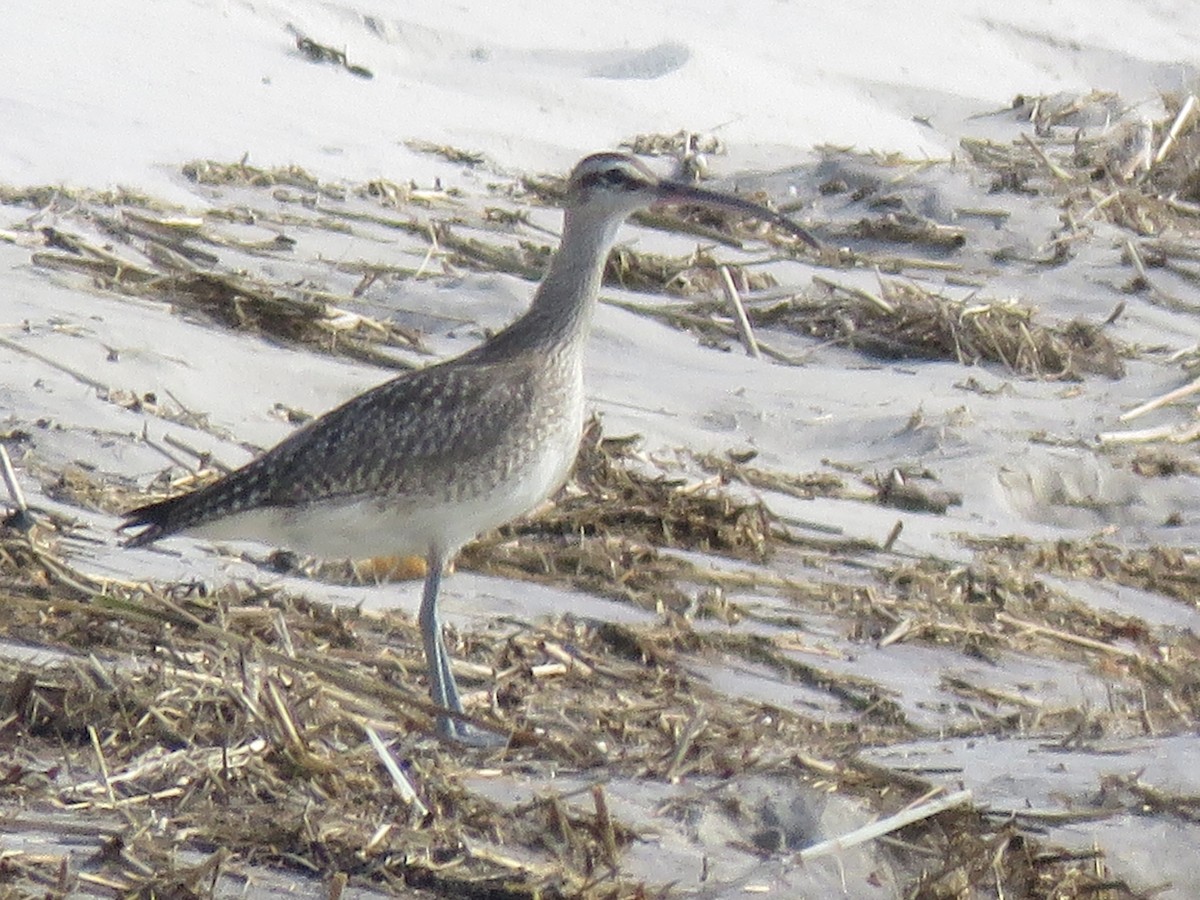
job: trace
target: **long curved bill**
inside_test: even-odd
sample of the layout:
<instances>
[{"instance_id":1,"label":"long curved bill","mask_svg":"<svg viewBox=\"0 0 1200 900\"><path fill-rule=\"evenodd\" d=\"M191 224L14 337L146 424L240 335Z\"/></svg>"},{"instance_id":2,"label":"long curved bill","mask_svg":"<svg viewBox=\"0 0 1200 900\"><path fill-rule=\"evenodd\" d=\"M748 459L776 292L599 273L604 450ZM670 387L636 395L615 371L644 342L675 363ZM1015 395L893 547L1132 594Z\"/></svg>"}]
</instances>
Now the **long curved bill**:
<instances>
[{"instance_id":1,"label":"long curved bill","mask_svg":"<svg viewBox=\"0 0 1200 900\"><path fill-rule=\"evenodd\" d=\"M718 193L687 183L663 179L658 181L655 187L659 203L668 204L689 203L744 213L775 224L797 237L816 250L822 250L822 244L805 229L784 216L754 202L735 196Z\"/></svg>"}]
</instances>

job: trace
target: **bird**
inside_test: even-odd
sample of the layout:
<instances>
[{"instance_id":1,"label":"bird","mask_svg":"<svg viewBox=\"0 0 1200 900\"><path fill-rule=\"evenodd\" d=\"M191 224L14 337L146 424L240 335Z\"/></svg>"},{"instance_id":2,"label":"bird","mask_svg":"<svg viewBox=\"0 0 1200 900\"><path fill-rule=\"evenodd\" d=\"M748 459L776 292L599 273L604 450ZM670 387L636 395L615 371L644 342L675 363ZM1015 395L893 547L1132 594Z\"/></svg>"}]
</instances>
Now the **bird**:
<instances>
[{"instance_id":1,"label":"bird","mask_svg":"<svg viewBox=\"0 0 1200 900\"><path fill-rule=\"evenodd\" d=\"M607 258L623 222L636 211L650 206L687 204L722 209L775 223L815 249L821 246L801 225L745 198L658 176L636 157L620 152L599 152L580 160L567 179L560 244L526 312L480 345L456 357L404 373L358 395L312 421L246 465L197 490L129 510L118 530L141 529L125 541L127 547L143 547L174 533L219 540L252 540L321 558L341 559L393 555L423 555L427 567L418 616L438 737L465 745L495 746L508 740L467 722L442 633L438 602L444 572L458 550L467 542L532 510L564 484L576 457L585 425L584 349Z\"/></svg>"}]
</instances>

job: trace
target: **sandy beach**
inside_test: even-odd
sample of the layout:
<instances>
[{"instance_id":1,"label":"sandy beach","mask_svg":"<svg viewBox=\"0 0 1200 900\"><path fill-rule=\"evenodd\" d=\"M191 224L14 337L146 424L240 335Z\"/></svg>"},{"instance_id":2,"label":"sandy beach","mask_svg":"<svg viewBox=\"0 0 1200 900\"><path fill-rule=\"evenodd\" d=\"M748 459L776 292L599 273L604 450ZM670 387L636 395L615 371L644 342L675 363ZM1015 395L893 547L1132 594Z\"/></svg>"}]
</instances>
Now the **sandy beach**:
<instances>
[{"instance_id":1,"label":"sandy beach","mask_svg":"<svg viewBox=\"0 0 1200 900\"><path fill-rule=\"evenodd\" d=\"M772 0L707 5L504 5L178 2L149 8L124 0L84 14L56 1L12 10L0 72L0 437L14 473L0 503L0 846L0 892L7 896L854 897L1193 897L1200 894L1200 643L1200 429L1198 8L1182 2L849 4L819 10ZM544 509L467 547L443 589L449 643L471 712L512 737L501 751L461 750L434 738L416 621L422 568L413 560L308 560L279 548L180 537L131 551L115 531L125 509L216 479L358 391L483 342L524 310L560 232L562 179L580 157L603 148L636 152L651 168L771 205L820 238L819 253L763 222L664 210L631 220L610 260L585 364L591 423L573 479Z\"/></svg>"}]
</instances>

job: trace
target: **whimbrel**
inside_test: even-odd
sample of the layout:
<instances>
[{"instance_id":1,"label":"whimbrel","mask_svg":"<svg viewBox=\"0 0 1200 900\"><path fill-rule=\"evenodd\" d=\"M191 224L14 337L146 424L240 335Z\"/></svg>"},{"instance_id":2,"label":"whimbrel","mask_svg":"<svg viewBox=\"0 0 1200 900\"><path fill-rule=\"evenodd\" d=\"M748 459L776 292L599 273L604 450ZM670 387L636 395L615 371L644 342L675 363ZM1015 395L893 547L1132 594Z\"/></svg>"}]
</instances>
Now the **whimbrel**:
<instances>
[{"instance_id":1,"label":"whimbrel","mask_svg":"<svg viewBox=\"0 0 1200 900\"><path fill-rule=\"evenodd\" d=\"M755 203L658 177L632 156L608 151L587 157L574 168L568 183L562 241L526 313L480 346L456 358L401 375L359 395L308 424L247 465L196 491L130 510L121 529L147 526L127 542L137 548L179 531L207 538L254 540L324 558L354 558L423 553L428 565L419 617L434 705L461 717L462 706L441 631L437 600L444 568L463 543L534 508L564 482L576 456L584 422L583 351L605 262L621 223L637 209L660 203L686 203L726 209L778 223L815 248L817 242L799 226ZM443 712L437 728L443 738L484 745L496 739Z\"/></svg>"}]
</instances>

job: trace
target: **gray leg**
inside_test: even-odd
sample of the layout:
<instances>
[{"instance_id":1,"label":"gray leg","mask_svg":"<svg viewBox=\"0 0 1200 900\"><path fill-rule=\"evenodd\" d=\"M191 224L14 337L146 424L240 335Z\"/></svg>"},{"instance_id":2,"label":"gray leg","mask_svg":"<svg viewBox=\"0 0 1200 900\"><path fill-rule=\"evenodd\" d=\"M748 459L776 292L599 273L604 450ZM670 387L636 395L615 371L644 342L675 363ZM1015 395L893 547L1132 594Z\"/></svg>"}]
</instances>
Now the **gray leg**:
<instances>
[{"instance_id":1,"label":"gray leg","mask_svg":"<svg viewBox=\"0 0 1200 900\"><path fill-rule=\"evenodd\" d=\"M437 603L441 579L446 560L440 552L432 549L427 558L427 572L419 615L419 623L424 645L429 676L431 697L434 704L457 713L464 712L443 638ZM482 731L456 719L444 715L438 717L437 730L442 737L473 746L502 746L507 742L498 735Z\"/></svg>"}]
</instances>

